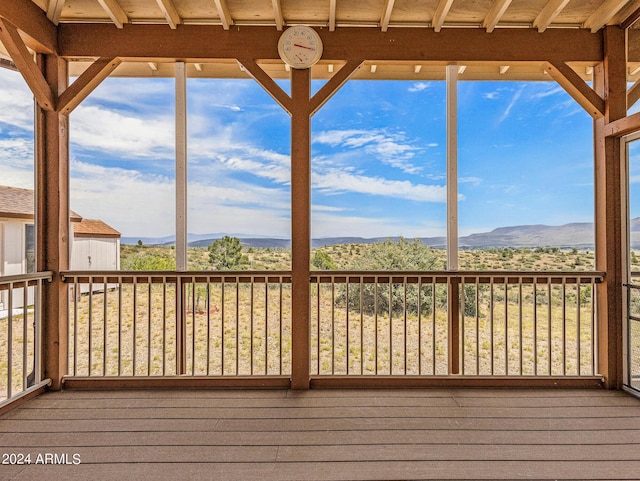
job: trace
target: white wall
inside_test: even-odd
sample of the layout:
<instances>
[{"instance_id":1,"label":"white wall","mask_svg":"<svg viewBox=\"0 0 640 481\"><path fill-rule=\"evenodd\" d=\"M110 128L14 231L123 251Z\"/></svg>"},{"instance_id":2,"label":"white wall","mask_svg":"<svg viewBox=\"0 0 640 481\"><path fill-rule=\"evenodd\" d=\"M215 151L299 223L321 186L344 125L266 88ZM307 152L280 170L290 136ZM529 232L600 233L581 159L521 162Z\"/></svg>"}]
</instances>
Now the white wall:
<instances>
[{"instance_id":1,"label":"white wall","mask_svg":"<svg viewBox=\"0 0 640 481\"><path fill-rule=\"evenodd\" d=\"M71 270L119 270L119 255L120 243L119 239L111 238L75 238L73 242L70 266Z\"/></svg>"},{"instance_id":2,"label":"white wall","mask_svg":"<svg viewBox=\"0 0 640 481\"><path fill-rule=\"evenodd\" d=\"M0 221L0 276L6 276L17 275L25 273L27 268L26 262L25 243L25 226L27 222L15 220ZM22 289L15 289L13 293L12 306L15 309L21 308L24 303L24 295ZM6 291L0 291L0 310L4 310L8 308L8 297L9 293ZM28 299L29 304L33 302L33 294L30 292Z\"/></svg>"}]
</instances>

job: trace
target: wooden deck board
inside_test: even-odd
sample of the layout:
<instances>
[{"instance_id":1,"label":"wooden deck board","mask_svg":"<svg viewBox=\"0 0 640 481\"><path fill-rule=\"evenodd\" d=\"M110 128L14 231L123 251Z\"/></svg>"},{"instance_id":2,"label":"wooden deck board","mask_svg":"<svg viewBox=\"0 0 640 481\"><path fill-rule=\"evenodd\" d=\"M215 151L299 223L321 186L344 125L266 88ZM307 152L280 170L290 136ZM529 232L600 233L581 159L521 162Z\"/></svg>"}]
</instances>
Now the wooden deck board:
<instances>
[{"instance_id":1,"label":"wooden deck board","mask_svg":"<svg viewBox=\"0 0 640 481\"><path fill-rule=\"evenodd\" d=\"M489 479L640 479L640 401L624 393L599 390L422 390L403 390L221 391L108 391L47 393L0 417L0 453L30 453L33 464L38 454L54 453L72 461L73 454L79 455L80 465L0 465L0 479L207 479L280 480Z\"/></svg>"}]
</instances>

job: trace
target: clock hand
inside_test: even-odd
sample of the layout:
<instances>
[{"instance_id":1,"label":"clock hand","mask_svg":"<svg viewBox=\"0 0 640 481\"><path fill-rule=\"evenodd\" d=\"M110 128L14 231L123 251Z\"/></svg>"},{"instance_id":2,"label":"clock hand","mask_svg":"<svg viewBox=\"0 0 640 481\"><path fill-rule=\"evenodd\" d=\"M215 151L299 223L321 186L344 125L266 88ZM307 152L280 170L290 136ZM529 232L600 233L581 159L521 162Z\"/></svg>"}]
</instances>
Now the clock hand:
<instances>
[{"instance_id":1,"label":"clock hand","mask_svg":"<svg viewBox=\"0 0 640 481\"><path fill-rule=\"evenodd\" d=\"M294 44L294 46L307 49L310 50L315 50L315 48L310 47L303 45L298 44Z\"/></svg>"}]
</instances>

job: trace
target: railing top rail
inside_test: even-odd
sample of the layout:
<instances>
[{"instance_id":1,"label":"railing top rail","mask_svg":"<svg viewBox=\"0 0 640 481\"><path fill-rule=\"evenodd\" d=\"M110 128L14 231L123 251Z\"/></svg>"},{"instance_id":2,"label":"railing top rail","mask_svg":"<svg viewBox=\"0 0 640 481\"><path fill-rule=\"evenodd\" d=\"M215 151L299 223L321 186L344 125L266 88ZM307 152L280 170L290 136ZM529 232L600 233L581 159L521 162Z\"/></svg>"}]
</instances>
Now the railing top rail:
<instances>
[{"instance_id":1,"label":"railing top rail","mask_svg":"<svg viewBox=\"0 0 640 481\"><path fill-rule=\"evenodd\" d=\"M461 282L486 282L492 279L499 279L503 282L567 282L601 282L605 276L605 272L597 271L492 271L311 271L310 282L369 282L384 281L401 282L405 279L410 282L429 280L429 282L444 283L457 280ZM65 271L60 274L65 283L82 282L117 282L133 282L133 278L140 282L175 282L179 279L195 282L291 282L291 271L94 271Z\"/></svg>"},{"instance_id":2,"label":"railing top rail","mask_svg":"<svg viewBox=\"0 0 640 481\"><path fill-rule=\"evenodd\" d=\"M42 280L51 281L53 277L53 272L49 271L44 271L46 272L42 272L27 274L22 274L6 276L0 276L0 284L6 284L19 282L32 281Z\"/></svg>"},{"instance_id":3,"label":"railing top rail","mask_svg":"<svg viewBox=\"0 0 640 481\"><path fill-rule=\"evenodd\" d=\"M286 271L63 271L60 276L65 283L94 281L99 278L99 282L121 282L126 283L131 282L135 279L141 282L175 282L180 279L195 282L252 282L256 283L287 282L291 282L291 271Z\"/></svg>"},{"instance_id":4,"label":"railing top rail","mask_svg":"<svg viewBox=\"0 0 640 481\"><path fill-rule=\"evenodd\" d=\"M367 282L375 282L376 279L385 281L389 279L407 279L408 281L427 280L444 283L453 280L468 282L482 281L493 279L506 279L514 282L525 281L529 279L538 281L557 280L580 280L584 279L598 283L604 279L606 273L598 271L470 271L312 271L310 281L315 282L326 280L336 282L346 282L346 279L353 280L362 279Z\"/></svg>"}]
</instances>

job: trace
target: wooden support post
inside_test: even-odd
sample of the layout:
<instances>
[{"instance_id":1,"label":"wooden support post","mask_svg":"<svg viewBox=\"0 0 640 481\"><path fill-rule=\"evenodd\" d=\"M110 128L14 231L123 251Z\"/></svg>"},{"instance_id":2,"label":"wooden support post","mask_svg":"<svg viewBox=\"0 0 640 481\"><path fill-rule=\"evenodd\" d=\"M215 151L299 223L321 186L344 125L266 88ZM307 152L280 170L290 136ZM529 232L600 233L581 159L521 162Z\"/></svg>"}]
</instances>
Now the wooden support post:
<instances>
[{"instance_id":1,"label":"wooden support post","mask_svg":"<svg viewBox=\"0 0 640 481\"><path fill-rule=\"evenodd\" d=\"M298 70L293 68L291 80L292 107L291 142L292 256L292 389L308 389L310 382L310 257L311 159L311 115L309 104L311 89L311 69Z\"/></svg>"},{"instance_id":2,"label":"wooden support post","mask_svg":"<svg viewBox=\"0 0 640 481\"><path fill-rule=\"evenodd\" d=\"M69 269L70 236L69 213L69 151L68 116L38 107L36 111L36 182L37 266L38 271L50 271L54 273L52 282L44 289L43 303L44 377L52 379L51 388L55 390L61 389L62 378L67 374L68 364L68 295L67 285L62 282L59 272ZM59 95L66 89L68 82L67 64L65 60L53 55L44 56L38 55L38 64L54 94Z\"/></svg>"},{"instance_id":3,"label":"wooden support post","mask_svg":"<svg viewBox=\"0 0 640 481\"><path fill-rule=\"evenodd\" d=\"M599 96L605 99L605 116L594 121L595 185L595 220L596 270L607 272L604 281L597 289L598 339L598 373L604 375L606 387L613 389L622 388L622 321L623 317L622 266L622 217L623 213L621 198L621 155L619 138L606 136L605 125L626 116L626 52L625 31L619 27L609 26L604 29L605 61L594 69L594 87Z\"/></svg>"}]
</instances>

